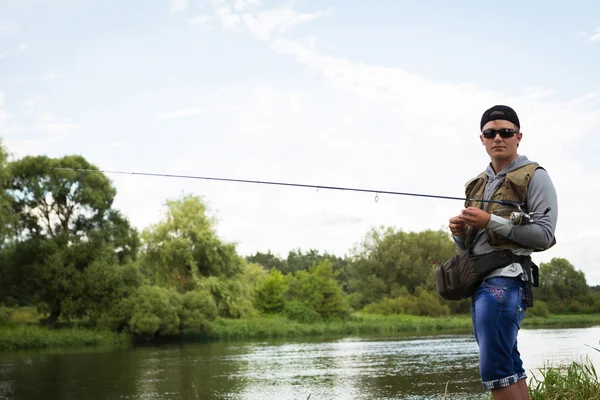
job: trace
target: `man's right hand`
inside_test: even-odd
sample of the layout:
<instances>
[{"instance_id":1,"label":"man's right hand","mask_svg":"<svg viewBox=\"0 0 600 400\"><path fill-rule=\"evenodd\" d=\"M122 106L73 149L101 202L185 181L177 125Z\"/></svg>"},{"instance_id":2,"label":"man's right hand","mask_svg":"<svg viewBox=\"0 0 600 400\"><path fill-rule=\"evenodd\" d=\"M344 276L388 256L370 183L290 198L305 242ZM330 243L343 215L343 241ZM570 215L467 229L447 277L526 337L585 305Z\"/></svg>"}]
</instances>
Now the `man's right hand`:
<instances>
[{"instance_id":1,"label":"man's right hand","mask_svg":"<svg viewBox=\"0 0 600 400\"><path fill-rule=\"evenodd\" d=\"M453 235L459 237L464 235L465 233L466 225L463 219L463 215L458 215L449 219L449 228Z\"/></svg>"}]
</instances>

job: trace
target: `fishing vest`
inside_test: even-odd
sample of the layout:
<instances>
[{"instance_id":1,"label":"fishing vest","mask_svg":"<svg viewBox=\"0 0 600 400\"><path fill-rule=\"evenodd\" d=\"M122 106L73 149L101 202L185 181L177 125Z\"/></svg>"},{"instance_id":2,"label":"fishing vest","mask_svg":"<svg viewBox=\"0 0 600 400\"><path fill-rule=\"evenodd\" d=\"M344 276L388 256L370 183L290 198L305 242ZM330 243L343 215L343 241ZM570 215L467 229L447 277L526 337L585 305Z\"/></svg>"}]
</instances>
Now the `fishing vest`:
<instances>
[{"instance_id":1,"label":"fishing vest","mask_svg":"<svg viewBox=\"0 0 600 400\"><path fill-rule=\"evenodd\" d=\"M543 168L537 163L531 163L506 174L504 181L491 196L490 200L504 200L520 202L526 206L520 208L527 213L528 187L531 179L536 169ZM465 207L477 207L482 209L490 214L496 215L509 220L511 212L519 210L516 206L477 201L465 200ZM482 199L487 181L487 175L484 171L474 178L468 181L465 185L465 194L468 199ZM523 248L523 245L515 242L485 227L484 233L489 244L494 247L503 248ZM465 238L465 245L470 246L475 238L478 230L471 227L467 226ZM549 247L543 248L537 248L533 251L544 251L551 247L556 243L555 237Z\"/></svg>"}]
</instances>

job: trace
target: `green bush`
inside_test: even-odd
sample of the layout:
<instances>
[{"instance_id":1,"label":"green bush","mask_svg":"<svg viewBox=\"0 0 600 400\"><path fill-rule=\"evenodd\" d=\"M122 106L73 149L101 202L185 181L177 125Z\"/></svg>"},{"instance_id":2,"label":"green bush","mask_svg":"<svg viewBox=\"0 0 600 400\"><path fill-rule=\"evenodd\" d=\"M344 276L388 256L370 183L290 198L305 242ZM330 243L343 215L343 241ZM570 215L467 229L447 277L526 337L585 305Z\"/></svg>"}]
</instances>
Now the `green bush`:
<instances>
[{"instance_id":1,"label":"green bush","mask_svg":"<svg viewBox=\"0 0 600 400\"><path fill-rule=\"evenodd\" d=\"M213 298L207 290L200 290L198 291L192 291L185 293L182 297L183 302L180 314L181 325L183 329L188 329L191 331L199 333L211 331L211 322L217 317L218 311L217 306Z\"/></svg>"},{"instance_id":2,"label":"green bush","mask_svg":"<svg viewBox=\"0 0 600 400\"><path fill-rule=\"evenodd\" d=\"M35 307L31 306L24 307L20 307L12 311L12 313L10 317L11 321L12 321L18 324L36 324L39 322L39 318L38 311Z\"/></svg>"},{"instance_id":3,"label":"green bush","mask_svg":"<svg viewBox=\"0 0 600 400\"><path fill-rule=\"evenodd\" d=\"M547 317L550 315L550 311L547 302L540 300L534 300L534 304L533 306L528 308L526 312L527 317L528 316L532 316Z\"/></svg>"},{"instance_id":4,"label":"green bush","mask_svg":"<svg viewBox=\"0 0 600 400\"><path fill-rule=\"evenodd\" d=\"M0 306L0 326L3 325L5 325L9 323L11 315L11 311L8 307Z\"/></svg>"},{"instance_id":5,"label":"green bush","mask_svg":"<svg viewBox=\"0 0 600 400\"><path fill-rule=\"evenodd\" d=\"M182 296L173 289L163 288L155 286L142 286L129 297L122 300L109 314L107 323L116 331L125 330L135 335L148 338L156 336L171 336L180 334L180 316L183 305Z\"/></svg>"},{"instance_id":6,"label":"green bush","mask_svg":"<svg viewBox=\"0 0 600 400\"><path fill-rule=\"evenodd\" d=\"M272 269L267 277L258 283L255 292L255 302L257 309L265 313L278 313L282 311L285 303L283 295L286 285L285 277L281 272L275 269Z\"/></svg>"},{"instance_id":7,"label":"green bush","mask_svg":"<svg viewBox=\"0 0 600 400\"><path fill-rule=\"evenodd\" d=\"M320 315L309 306L302 302L298 301L292 301L284 303L283 315L289 319L295 321L303 323L307 323L318 322L322 320Z\"/></svg>"},{"instance_id":8,"label":"green bush","mask_svg":"<svg viewBox=\"0 0 600 400\"><path fill-rule=\"evenodd\" d=\"M349 312L349 308L342 288L338 278L341 271L334 271L331 262L326 259L318 264L313 264L308 271L298 271L295 273L286 275L286 288L284 292L284 298L288 301L299 301L304 303L313 310L317 312L321 317L326 318L342 316L346 316Z\"/></svg>"},{"instance_id":9,"label":"green bush","mask_svg":"<svg viewBox=\"0 0 600 400\"><path fill-rule=\"evenodd\" d=\"M399 314L426 316L444 316L450 314L450 308L445 304L441 303L438 296L423 289L418 288L414 295L407 294L394 298L385 298L378 302L370 304L363 309L363 313L370 314L390 315Z\"/></svg>"}]
</instances>

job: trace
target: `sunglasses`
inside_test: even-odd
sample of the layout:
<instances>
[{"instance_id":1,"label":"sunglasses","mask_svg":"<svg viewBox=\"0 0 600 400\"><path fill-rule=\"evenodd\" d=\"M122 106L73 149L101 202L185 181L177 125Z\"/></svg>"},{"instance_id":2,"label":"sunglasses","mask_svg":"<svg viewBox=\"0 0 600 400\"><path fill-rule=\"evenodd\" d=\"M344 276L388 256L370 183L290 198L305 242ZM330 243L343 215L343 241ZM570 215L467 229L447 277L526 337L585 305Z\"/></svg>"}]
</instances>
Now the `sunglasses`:
<instances>
[{"instance_id":1,"label":"sunglasses","mask_svg":"<svg viewBox=\"0 0 600 400\"><path fill-rule=\"evenodd\" d=\"M493 129L489 129L482 132L483 137L488 139L492 139L496 137L497 134L500 134L501 138L505 138L504 139L512 137L518 133L516 130L512 129L505 128L503 129L499 129L497 130Z\"/></svg>"}]
</instances>

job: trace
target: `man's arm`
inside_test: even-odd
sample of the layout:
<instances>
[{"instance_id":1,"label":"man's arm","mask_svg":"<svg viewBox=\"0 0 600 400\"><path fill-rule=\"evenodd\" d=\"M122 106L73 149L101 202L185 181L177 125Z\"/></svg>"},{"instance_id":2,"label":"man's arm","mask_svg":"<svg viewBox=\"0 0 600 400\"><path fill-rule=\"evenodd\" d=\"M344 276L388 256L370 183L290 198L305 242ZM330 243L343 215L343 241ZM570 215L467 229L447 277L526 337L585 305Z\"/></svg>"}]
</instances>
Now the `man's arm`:
<instances>
[{"instance_id":1,"label":"man's arm","mask_svg":"<svg viewBox=\"0 0 600 400\"><path fill-rule=\"evenodd\" d=\"M508 238L529 248L545 248L551 244L555 233L558 215L558 208L557 193L549 175L544 169L536 169L529 185L528 200L528 208L527 212L541 212L541 214L535 214L531 217L534 222L523 225L515 226L508 220L498 216L492 215L488 225L488 228ZM545 215L542 213L549 207L552 209Z\"/></svg>"}]
</instances>

